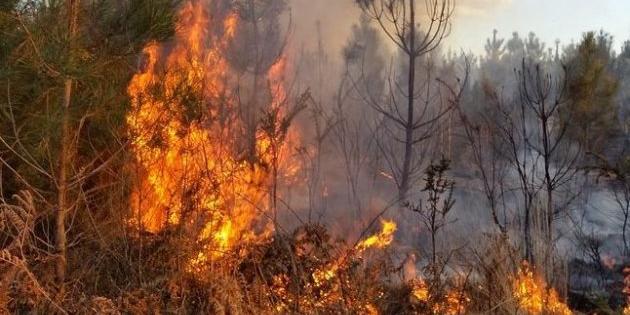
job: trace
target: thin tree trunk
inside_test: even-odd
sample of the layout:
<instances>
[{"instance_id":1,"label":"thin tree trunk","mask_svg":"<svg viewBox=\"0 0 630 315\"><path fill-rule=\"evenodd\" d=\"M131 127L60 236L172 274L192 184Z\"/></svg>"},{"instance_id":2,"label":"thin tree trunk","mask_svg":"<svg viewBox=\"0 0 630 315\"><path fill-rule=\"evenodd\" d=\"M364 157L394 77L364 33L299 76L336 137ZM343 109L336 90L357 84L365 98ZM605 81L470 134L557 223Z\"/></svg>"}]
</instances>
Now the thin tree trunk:
<instances>
[{"instance_id":1,"label":"thin tree trunk","mask_svg":"<svg viewBox=\"0 0 630 315\"><path fill-rule=\"evenodd\" d=\"M524 230L525 256L526 260L533 263L534 256L533 255L531 237L531 202L525 200L524 226ZM526 192L525 197L527 200L529 197Z\"/></svg>"},{"instance_id":2,"label":"thin tree trunk","mask_svg":"<svg viewBox=\"0 0 630 315\"><path fill-rule=\"evenodd\" d=\"M257 162L257 143L256 138L259 106L258 93L262 68L262 58L260 54L259 29L258 24L258 18L255 4L253 0L249 0L248 5L248 9L252 18L252 30L254 35L253 39L254 43L254 63L252 88L250 101L246 110L247 129L246 134L248 160L253 164Z\"/></svg>"},{"instance_id":3,"label":"thin tree trunk","mask_svg":"<svg viewBox=\"0 0 630 315\"><path fill-rule=\"evenodd\" d=\"M59 158L58 193L58 209L56 219L56 245L58 257L58 261L56 269L56 273L57 279L62 287L65 280L65 274L67 262L66 256L67 248L67 239L65 225L66 217L69 209L68 198L68 171L70 164L71 155L70 150L70 129L69 124L70 116L69 109L72 92L72 79L66 79L64 83L65 85L65 90L63 103L63 107L61 145L61 150Z\"/></svg>"},{"instance_id":4,"label":"thin tree trunk","mask_svg":"<svg viewBox=\"0 0 630 315\"><path fill-rule=\"evenodd\" d=\"M624 251L623 255L626 256L630 253L627 238L627 232L626 232L628 224L629 216L627 211L624 215L622 235L624 246Z\"/></svg>"},{"instance_id":5,"label":"thin tree trunk","mask_svg":"<svg viewBox=\"0 0 630 315\"><path fill-rule=\"evenodd\" d=\"M69 170L72 163L72 136L70 130L70 122L71 118L70 109L71 101L72 97L73 79L69 77L64 80L64 94L62 106L61 146L59 158L58 187L58 193L56 223L56 247L58 258L56 266L56 275L60 290L58 291L63 294L66 275L67 263L67 251L66 218L70 208L70 204L68 199L69 187ZM68 52L71 58L73 53L74 39L77 34L78 29L77 25L78 19L79 0L68 0L67 4L68 16L68 39L71 48Z\"/></svg>"},{"instance_id":6,"label":"thin tree trunk","mask_svg":"<svg viewBox=\"0 0 630 315\"><path fill-rule=\"evenodd\" d=\"M409 59L408 88L408 93L407 97L408 101L407 118L405 131L406 135L405 142L405 148L400 188L399 189L399 197L400 201L404 201L407 197L408 192L410 188L411 174L411 164L413 156L413 145L414 123L415 71L417 55L415 51L416 30L415 19L415 8L414 1L409 1L410 11L410 34L408 51L407 52Z\"/></svg>"},{"instance_id":7,"label":"thin tree trunk","mask_svg":"<svg viewBox=\"0 0 630 315\"><path fill-rule=\"evenodd\" d=\"M554 208L553 197L554 189L550 173L551 163L551 157L549 135L547 120L546 116L540 118L542 121L543 137L544 159L546 192L547 196L546 213L545 211L546 217L545 250L544 265L547 283L551 283L552 279L552 258L551 256L553 252L553 219L555 214ZM546 115L544 103L542 104L542 114Z\"/></svg>"},{"instance_id":8,"label":"thin tree trunk","mask_svg":"<svg viewBox=\"0 0 630 315\"><path fill-rule=\"evenodd\" d=\"M439 283L438 263L437 261L436 238L437 231L436 224L436 215L437 209L433 207L431 217L431 263L432 281L432 285L434 289L438 287Z\"/></svg>"},{"instance_id":9,"label":"thin tree trunk","mask_svg":"<svg viewBox=\"0 0 630 315\"><path fill-rule=\"evenodd\" d=\"M525 210L524 219L524 229L525 255L525 259L532 263L534 262L534 258L531 234L531 211L533 203L533 194L530 190L530 186L527 174L528 170L527 157L527 151L523 152L522 162L519 162L518 158L519 154L515 144L513 144L513 153L517 163L519 163L518 171L521 179L524 201ZM520 110L521 110L520 123L522 141L527 141L528 136L526 126L527 127L525 105L521 103Z\"/></svg>"}]
</instances>

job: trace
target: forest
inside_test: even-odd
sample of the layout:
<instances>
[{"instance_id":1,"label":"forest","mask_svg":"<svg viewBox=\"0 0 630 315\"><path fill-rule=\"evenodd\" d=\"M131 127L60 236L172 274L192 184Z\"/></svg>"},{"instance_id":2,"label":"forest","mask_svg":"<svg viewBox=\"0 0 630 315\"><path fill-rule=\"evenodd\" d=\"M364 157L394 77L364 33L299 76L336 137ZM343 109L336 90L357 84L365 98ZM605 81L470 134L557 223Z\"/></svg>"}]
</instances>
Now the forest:
<instances>
[{"instance_id":1,"label":"forest","mask_svg":"<svg viewBox=\"0 0 630 315\"><path fill-rule=\"evenodd\" d=\"M499 28L483 36L484 52L471 52L446 43L458 24L457 9L466 0L319 0L334 12L342 2L359 12L347 30L319 21L309 33L295 31L305 21L294 13L296 0L0 0L0 314L525 314L630 314L630 42L599 29L574 34L575 41L546 43L538 35ZM346 35L342 49L330 49L325 28Z\"/></svg>"}]
</instances>

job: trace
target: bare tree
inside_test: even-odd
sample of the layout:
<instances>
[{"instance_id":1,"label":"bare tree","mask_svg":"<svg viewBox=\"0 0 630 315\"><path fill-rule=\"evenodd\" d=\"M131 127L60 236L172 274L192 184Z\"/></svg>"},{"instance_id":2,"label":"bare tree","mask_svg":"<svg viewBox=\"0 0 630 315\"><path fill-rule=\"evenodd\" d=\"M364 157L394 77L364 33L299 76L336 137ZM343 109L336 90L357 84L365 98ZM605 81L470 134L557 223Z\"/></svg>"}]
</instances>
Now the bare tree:
<instances>
[{"instance_id":1,"label":"bare tree","mask_svg":"<svg viewBox=\"0 0 630 315\"><path fill-rule=\"evenodd\" d=\"M9 204L4 200L0 198L0 229L7 238L4 239L0 253L0 261L4 265L0 274L2 281L2 289L9 291L8 287L14 283L20 286L31 286L34 294L40 295L60 314L67 314L66 310L56 303L51 294L38 276L33 272L32 261L49 259L55 254L51 251L42 250L42 248L53 248L53 244L43 243L42 239L37 237L35 231L35 223L39 216L36 209L36 198L28 191L22 191L13 196L17 204ZM9 310L1 309L7 312Z\"/></svg>"},{"instance_id":2,"label":"bare tree","mask_svg":"<svg viewBox=\"0 0 630 315\"><path fill-rule=\"evenodd\" d=\"M621 229L623 244L623 248L622 255L626 256L630 255L630 242L627 230L630 224L630 165L628 162L628 140L623 139L621 145L621 150L610 149L611 153L607 156L592 152L587 153L594 158L593 164L585 166L585 170L598 172L597 176L610 179L610 189L612 190L613 200L617 208L619 218L621 221Z\"/></svg>"},{"instance_id":3,"label":"bare tree","mask_svg":"<svg viewBox=\"0 0 630 315\"><path fill-rule=\"evenodd\" d=\"M567 124L560 123L558 118L566 101L567 80L565 75L557 79L552 78L551 74L546 74L540 65L530 66L523 61L521 71L517 73L519 77L519 91L521 112L530 111L534 124L531 128L534 132L524 138L527 151L534 155L533 163L541 164L542 170L536 172L537 164L532 165L535 172L535 185L542 188L544 200L542 229L544 248L543 256L541 260L547 274L547 281L552 279L552 258L555 240L554 229L554 221L561 213L567 209L568 202L572 201L575 195L569 195L564 202L556 199L561 193L561 189L568 183L573 182L578 169L577 164L581 155L580 147L569 141L567 134Z\"/></svg>"},{"instance_id":4,"label":"bare tree","mask_svg":"<svg viewBox=\"0 0 630 315\"><path fill-rule=\"evenodd\" d=\"M623 250L623 256L630 256L630 246L627 233L628 227L630 223L630 184L627 182L618 184L620 188L614 189L614 199L617 205L620 212L622 223L622 228Z\"/></svg>"},{"instance_id":5,"label":"bare tree","mask_svg":"<svg viewBox=\"0 0 630 315\"><path fill-rule=\"evenodd\" d=\"M454 0L426 0L424 8L426 15L424 19L418 15L418 5L415 0L356 0L364 13L376 21L385 35L400 51L406 60L407 72L403 79L396 78L394 74L390 74L389 83L389 95L381 99L373 97L369 94L365 96L367 103L386 118L396 129L389 132L387 142L395 141L403 146L403 154L394 153L390 146L382 147L390 157L388 163L396 182L401 200L406 199L409 190L422 166L417 163L416 149L421 143L430 138L438 121L452 108L450 107L434 110L431 105L434 98L432 88L433 78L430 69L426 74L426 81L420 83L418 69L424 57L437 48L450 31L450 22L454 8Z\"/></svg>"},{"instance_id":6,"label":"bare tree","mask_svg":"<svg viewBox=\"0 0 630 315\"><path fill-rule=\"evenodd\" d=\"M231 44L230 51L231 64L239 74L238 98L241 102L240 107L242 119L245 123L244 128L244 143L247 157L251 162L255 162L256 154L256 136L261 118L260 113L269 109L275 92L270 89L266 78L271 68L280 61L283 56L289 32L283 32L279 24L279 17L286 9L286 0L263 1L259 0L239 0L234 2L234 6L239 16L238 35Z\"/></svg>"},{"instance_id":7,"label":"bare tree","mask_svg":"<svg viewBox=\"0 0 630 315\"><path fill-rule=\"evenodd\" d=\"M492 112L487 115L481 115L479 123L474 123L461 107L458 111L462 124L461 128L463 132L465 140L469 148L472 165L479 171L479 175L484 196L487 200L493 222L503 235L507 235L508 229L506 216L507 206L503 201L506 193L504 180L508 166L502 155L502 144L498 136L498 133L492 120Z\"/></svg>"},{"instance_id":8,"label":"bare tree","mask_svg":"<svg viewBox=\"0 0 630 315\"><path fill-rule=\"evenodd\" d=\"M561 123L559 117L566 101L566 74L555 78L548 74L538 63L533 65L523 60L520 69L515 72L518 85L517 94L512 101L505 102L502 96L492 86L486 85L484 91L491 106L486 114L482 115L483 128L471 124L469 118L463 115L464 129L471 145L476 166L480 168L485 195L489 202L494 223L504 233L508 232L507 219L499 220L499 203L509 193L515 193L521 203L522 214L520 215L524 249L524 258L537 264L545 273L548 281L552 280L553 252L556 239L554 223L566 210L577 194L569 190L568 184L575 181L581 152L579 146L570 141L566 135L567 126ZM487 137L480 137L481 129L486 129L491 134ZM479 148L487 148L490 152L483 153ZM506 206L502 205L504 211Z\"/></svg>"},{"instance_id":9,"label":"bare tree","mask_svg":"<svg viewBox=\"0 0 630 315\"><path fill-rule=\"evenodd\" d=\"M364 104L361 93L369 91L372 97L380 95L384 92L385 85L383 68L385 63L382 38L378 29L372 25L369 17L362 15L359 23L353 27L353 34L344 48L344 54L345 70L340 81L334 97L334 102L333 114L336 120L333 132L333 142L343 162L348 192L348 201L354 209L355 218L359 219L361 214L364 209L365 193L369 195L367 182L374 184L381 175L382 170L379 165L378 149L375 143L375 135L379 131L382 119L376 112L363 110ZM366 90L357 91L356 86L364 87ZM355 78L360 78L361 82L357 82ZM375 167L369 168L370 164Z\"/></svg>"}]
</instances>

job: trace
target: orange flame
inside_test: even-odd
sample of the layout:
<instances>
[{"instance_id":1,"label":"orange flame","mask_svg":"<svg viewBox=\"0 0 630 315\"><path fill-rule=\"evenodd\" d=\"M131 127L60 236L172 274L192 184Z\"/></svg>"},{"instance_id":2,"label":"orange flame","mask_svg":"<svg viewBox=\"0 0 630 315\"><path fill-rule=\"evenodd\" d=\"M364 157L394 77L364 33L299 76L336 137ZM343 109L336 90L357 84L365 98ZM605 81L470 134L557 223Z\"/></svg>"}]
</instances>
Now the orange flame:
<instances>
[{"instance_id":1,"label":"orange flame","mask_svg":"<svg viewBox=\"0 0 630 315\"><path fill-rule=\"evenodd\" d=\"M397 228L395 221L385 220L381 220L382 228L379 233L371 236L360 242L354 247L355 251L354 254L359 255L370 248L375 248L382 249L387 247L392 243L394 235L393 235ZM335 278L338 272L343 266L345 259L339 259L325 269L316 271L313 275L316 285L320 285Z\"/></svg>"},{"instance_id":2,"label":"orange flame","mask_svg":"<svg viewBox=\"0 0 630 315\"><path fill-rule=\"evenodd\" d=\"M518 272L513 284L513 294L515 299L518 303L519 307L530 314L543 314L566 315L573 314L567 306L560 299L556 291L552 288L548 288L545 282L539 277L535 276L528 263L524 261Z\"/></svg>"},{"instance_id":3,"label":"orange flame","mask_svg":"<svg viewBox=\"0 0 630 315\"><path fill-rule=\"evenodd\" d=\"M429 295L429 291L428 287L423 279L419 278L412 280L410 284L412 289L412 296L420 302L428 302L430 296Z\"/></svg>"},{"instance_id":4,"label":"orange flame","mask_svg":"<svg viewBox=\"0 0 630 315\"><path fill-rule=\"evenodd\" d=\"M146 67L133 77L128 87L128 93L132 101L132 108L126 119L132 141L132 148L139 175L131 194L130 202L133 216L130 223L152 233L160 232L169 226L182 224L197 231L198 239L211 254L201 252L192 263L200 263L221 256L236 244L254 241L269 236L273 228L262 212L269 211L267 197L270 174L265 167L238 159L237 144L232 136L242 124L233 114L237 111L225 95L230 95L228 84L230 68L223 54L235 34L239 22L236 14L230 14L222 20L223 32L213 32L208 25L214 25L200 1L189 1L180 9L177 32L171 45L148 44L144 51L147 57ZM261 137L258 141L259 151L270 141ZM272 76L278 76L282 69L273 69ZM264 161L271 160L270 156L261 156ZM278 79L277 86L282 86Z\"/></svg>"},{"instance_id":5,"label":"orange flame","mask_svg":"<svg viewBox=\"0 0 630 315\"><path fill-rule=\"evenodd\" d=\"M466 314L466 307L471 300L461 292L455 291L450 291L452 292L447 292L443 303L439 303L433 306L433 314L455 315Z\"/></svg>"},{"instance_id":6,"label":"orange flame","mask_svg":"<svg viewBox=\"0 0 630 315\"><path fill-rule=\"evenodd\" d=\"M392 243L393 239L394 232L396 231L397 227L396 223L392 221L384 220L381 221L382 229L380 233L371 236L357 244L355 248L358 252L362 252L368 249L373 247L381 249L387 247Z\"/></svg>"},{"instance_id":7,"label":"orange flame","mask_svg":"<svg viewBox=\"0 0 630 315\"><path fill-rule=\"evenodd\" d=\"M470 301L470 299L465 295L463 291L457 290L451 290L453 291L446 292L440 302L434 302L431 308L433 314L455 315L464 314L466 313L466 308ZM410 281L411 295L418 303L427 303L431 302L432 295L426 282L421 278L417 278Z\"/></svg>"}]
</instances>

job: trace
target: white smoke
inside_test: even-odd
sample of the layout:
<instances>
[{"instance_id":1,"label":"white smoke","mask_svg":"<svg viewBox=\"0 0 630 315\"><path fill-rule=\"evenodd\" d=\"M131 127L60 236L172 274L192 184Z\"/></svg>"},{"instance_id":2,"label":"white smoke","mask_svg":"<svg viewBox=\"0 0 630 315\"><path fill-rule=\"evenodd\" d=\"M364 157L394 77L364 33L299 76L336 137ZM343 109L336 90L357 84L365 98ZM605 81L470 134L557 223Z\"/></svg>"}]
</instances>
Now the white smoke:
<instances>
[{"instance_id":1,"label":"white smoke","mask_svg":"<svg viewBox=\"0 0 630 315\"><path fill-rule=\"evenodd\" d=\"M461 0L457 2L456 15L462 17L476 17L485 16L494 10L502 8L511 4L514 0Z\"/></svg>"}]
</instances>

